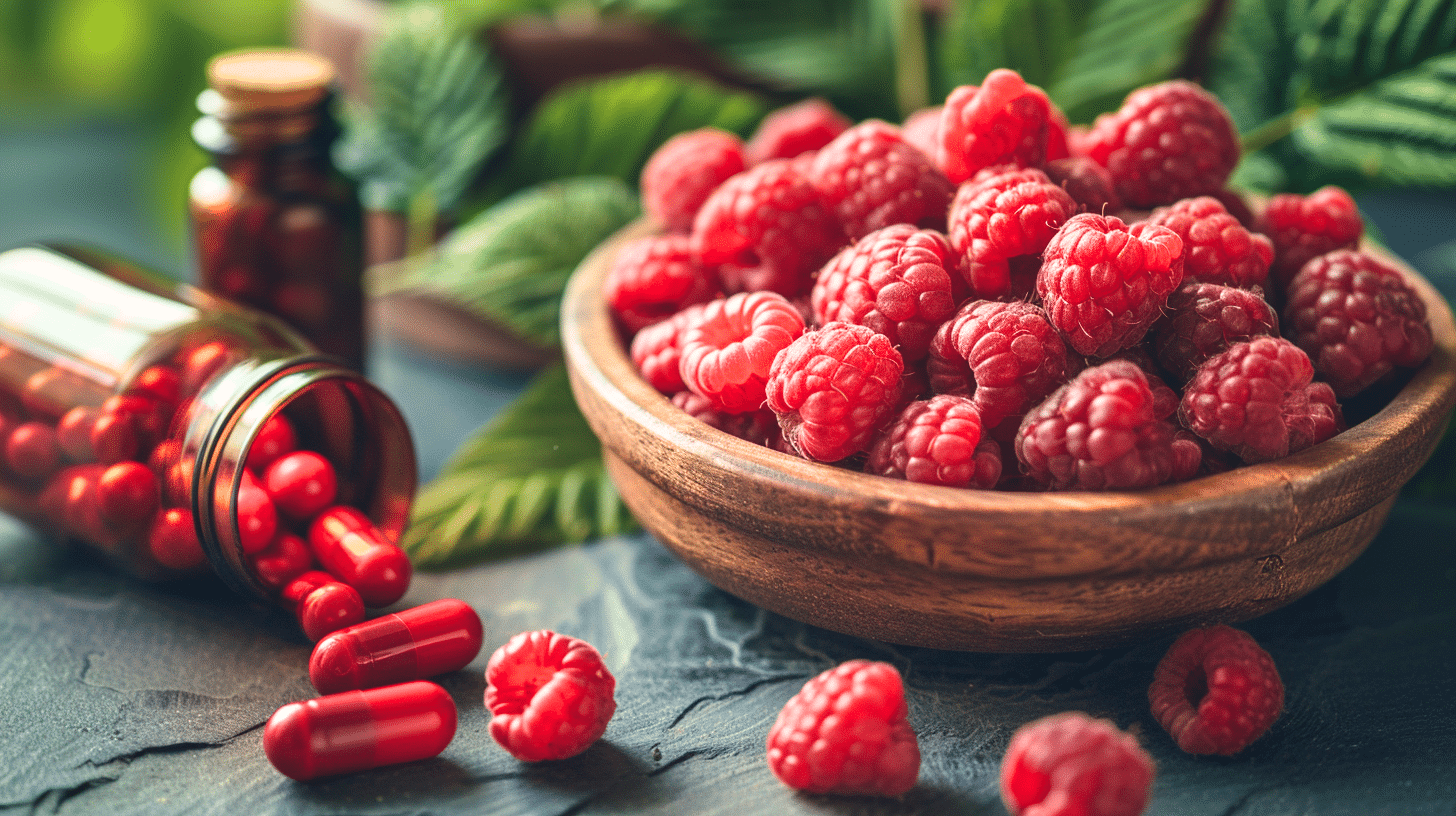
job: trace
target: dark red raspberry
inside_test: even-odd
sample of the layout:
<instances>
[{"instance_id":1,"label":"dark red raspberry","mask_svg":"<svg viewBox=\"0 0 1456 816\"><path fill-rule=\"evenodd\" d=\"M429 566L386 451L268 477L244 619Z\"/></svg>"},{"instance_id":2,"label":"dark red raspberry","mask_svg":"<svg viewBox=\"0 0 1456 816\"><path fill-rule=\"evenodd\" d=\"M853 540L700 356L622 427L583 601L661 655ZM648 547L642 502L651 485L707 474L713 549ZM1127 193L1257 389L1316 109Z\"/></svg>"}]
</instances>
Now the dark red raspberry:
<instances>
[{"instance_id":1,"label":"dark red raspberry","mask_svg":"<svg viewBox=\"0 0 1456 816\"><path fill-rule=\"evenodd\" d=\"M1066 345L1041 308L1025 301L971 301L962 306L958 313L935 333L926 365L932 391L971 397L987 429L1037 403L1068 379L1070 358Z\"/></svg>"},{"instance_id":2,"label":"dark red raspberry","mask_svg":"<svg viewBox=\"0 0 1456 816\"><path fill-rule=\"evenodd\" d=\"M1121 731L1108 720L1093 718L1080 712L1063 712L1021 726L1013 736L1002 761L1000 777L1002 800L1012 816L1139 816L1149 803L1155 770L1154 762L1132 734Z\"/></svg>"},{"instance_id":3,"label":"dark red raspberry","mask_svg":"<svg viewBox=\"0 0 1456 816\"><path fill-rule=\"evenodd\" d=\"M747 268L764 264L773 268L782 288L773 289L789 298L807 292L812 284L812 274L849 241L837 219L824 205L814 187L791 159L782 159L762 163L725 181L712 193L697 214L692 231L692 248L699 262L709 267L730 262Z\"/></svg>"},{"instance_id":4,"label":"dark red raspberry","mask_svg":"<svg viewBox=\"0 0 1456 816\"><path fill-rule=\"evenodd\" d=\"M1176 640L1158 664L1148 694L1152 714L1182 750L1192 754L1232 755L1242 750L1263 735L1277 719L1283 706L1284 688L1271 656L1249 634L1223 624L1189 630Z\"/></svg>"},{"instance_id":5,"label":"dark red raspberry","mask_svg":"<svg viewBox=\"0 0 1456 816\"><path fill-rule=\"evenodd\" d=\"M901 135L906 142L919 150L933 161L937 151L936 140L943 106L935 105L918 110L905 118L901 126Z\"/></svg>"},{"instance_id":6,"label":"dark red raspberry","mask_svg":"<svg viewBox=\"0 0 1456 816\"><path fill-rule=\"evenodd\" d=\"M1013 164L1020 167L1038 167L1046 162L1051 104L1042 90L1026 83L1016 71L1002 68L991 71L979 87L966 85L955 88L946 98L937 137L936 162L952 182L959 183L970 178L981 168L1002 164Z\"/></svg>"},{"instance_id":7,"label":"dark red raspberry","mask_svg":"<svg viewBox=\"0 0 1456 816\"><path fill-rule=\"evenodd\" d=\"M961 257L960 272L970 286L975 297L985 299L1022 299L1032 291L1040 255L1059 228L1079 209L1073 198L1038 169L1031 168L1000 173L961 184L950 206L948 217L948 235L951 245Z\"/></svg>"},{"instance_id":8,"label":"dark red raspberry","mask_svg":"<svg viewBox=\"0 0 1456 816\"><path fill-rule=\"evenodd\" d=\"M899 349L906 362L925 358L932 335L955 312L951 274L946 267L955 263L946 237L935 231L918 229L907 223L876 230L840 252L822 268L811 294L812 313L817 326L838 321L864 325L888 337Z\"/></svg>"},{"instance_id":9,"label":"dark red raspberry","mask_svg":"<svg viewBox=\"0 0 1456 816\"><path fill-rule=\"evenodd\" d=\"M1083 211L1105 214L1118 212L1123 206L1109 172L1098 163L1085 156L1070 156L1048 162L1043 169L1051 181L1064 189Z\"/></svg>"},{"instance_id":10,"label":"dark red raspberry","mask_svg":"<svg viewBox=\"0 0 1456 816\"><path fill-rule=\"evenodd\" d=\"M981 416L969 398L951 395L938 395L930 399L910 403L882 433L870 449L865 471L877 475L902 478L912 482L959 487L992 489L999 480L1002 468L1000 448L993 439L982 439Z\"/></svg>"},{"instance_id":11,"label":"dark red raspberry","mask_svg":"<svg viewBox=\"0 0 1456 816\"><path fill-rule=\"evenodd\" d=\"M1399 367L1416 367L1431 354L1434 343L1424 303L1398 270L1363 252L1340 249L1311 259L1289 284L1284 315L1287 336L1308 353L1320 378L1329 383L1339 398L1351 397Z\"/></svg>"},{"instance_id":12,"label":"dark red raspberry","mask_svg":"<svg viewBox=\"0 0 1456 816\"><path fill-rule=\"evenodd\" d=\"M839 112L826 99L812 98L771 111L759 124L745 146L745 155L750 166L776 159L788 159L824 147L853 124L851 120Z\"/></svg>"},{"instance_id":13,"label":"dark red raspberry","mask_svg":"<svg viewBox=\"0 0 1456 816\"><path fill-rule=\"evenodd\" d=\"M1165 226L1177 233L1183 243L1184 281L1197 281L1215 283L1244 288L1265 285L1273 255L1273 246L1267 237L1249 231L1213 196L1201 196L1182 200L1154 211L1149 219L1149 223Z\"/></svg>"},{"instance_id":14,"label":"dark red raspberry","mask_svg":"<svg viewBox=\"0 0 1456 816\"><path fill-rule=\"evenodd\" d=\"M1200 195L1212 195L1224 189L1225 182L1241 157L1237 133L1227 110L1213 94L1187 80L1174 80L1133 90L1118 111L1099 116L1080 145L1087 155L1109 169L1123 202L1128 206L1149 208Z\"/></svg>"},{"instance_id":15,"label":"dark red raspberry","mask_svg":"<svg viewBox=\"0 0 1456 816\"><path fill-rule=\"evenodd\" d=\"M1222 203L1226 210L1238 220L1245 228L1257 233L1262 234L1258 229L1256 216L1242 194L1234 190L1226 188L1211 195Z\"/></svg>"},{"instance_id":16,"label":"dark red raspberry","mask_svg":"<svg viewBox=\"0 0 1456 816\"><path fill-rule=\"evenodd\" d=\"M631 333L671 316L686 306L707 301L717 296L719 287L716 275L695 263L687 235L672 234L645 237L625 243L614 255L604 283L604 294L610 307L625 329Z\"/></svg>"},{"instance_id":17,"label":"dark red raspberry","mask_svg":"<svg viewBox=\"0 0 1456 816\"><path fill-rule=\"evenodd\" d=\"M1100 359L1083 358L1083 363L1072 376L1089 367L1115 360L1126 360L1133 363L1141 369L1153 394L1154 416L1160 419L1170 418L1176 413L1181 397L1163 378L1163 370L1148 351L1148 345L1144 343L1120 351L1106 358Z\"/></svg>"},{"instance_id":18,"label":"dark red raspberry","mask_svg":"<svg viewBox=\"0 0 1456 816\"><path fill-rule=\"evenodd\" d=\"M686 232L691 229L696 212L718 185L747 168L742 140L734 134L714 128L703 128L677 134L666 141L655 151L644 166L640 179L640 187L644 211L670 232Z\"/></svg>"},{"instance_id":19,"label":"dark red raspberry","mask_svg":"<svg viewBox=\"0 0 1456 816\"><path fill-rule=\"evenodd\" d=\"M1258 231L1269 237L1273 243L1275 253L1273 271L1275 290L1281 293L1293 277L1310 259L1334 250L1356 248L1363 233L1364 224L1353 198L1340 187L1326 186L1307 196L1289 193L1272 196L1258 220Z\"/></svg>"},{"instance_id":20,"label":"dark red raspberry","mask_svg":"<svg viewBox=\"0 0 1456 816\"><path fill-rule=\"evenodd\" d=\"M765 384L777 355L803 333L804 324L798 311L783 297L771 292L755 292L710 302L696 320L688 322L680 334L680 374L686 387L711 401L716 409L729 413L741 413L756 410L763 405Z\"/></svg>"},{"instance_id":21,"label":"dark red raspberry","mask_svg":"<svg viewBox=\"0 0 1456 816\"><path fill-rule=\"evenodd\" d=\"M679 391L671 397L672 404L701 422L738 438L783 452L791 452L791 448L785 443L774 412L767 408L738 414L728 414L714 408L711 401L689 391Z\"/></svg>"},{"instance_id":22,"label":"dark red raspberry","mask_svg":"<svg viewBox=\"0 0 1456 816\"><path fill-rule=\"evenodd\" d=\"M584 641L544 630L518 633L493 653L485 670L485 704L492 716L489 726L490 735L513 756L527 762L562 759L581 753L603 735L616 707L614 696L615 680L595 648Z\"/></svg>"},{"instance_id":23,"label":"dark red raspberry","mask_svg":"<svg viewBox=\"0 0 1456 816\"><path fill-rule=\"evenodd\" d=\"M1152 341L1159 363L1181 383L1188 381L1207 359L1225 350L1234 343L1260 336L1279 336L1278 320L1273 309L1257 292L1213 283L1185 282L1169 296L1164 315L1152 327Z\"/></svg>"},{"instance_id":24,"label":"dark red raspberry","mask_svg":"<svg viewBox=\"0 0 1456 816\"><path fill-rule=\"evenodd\" d=\"M707 304L695 304L672 316L642 329L632 339L630 349L631 358L644 378L661 393L672 394L685 388L679 368L680 360L680 344L682 331L689 325L699 321Z\"/></svg>"},{"instance_id":25,"label":"dark red raspberry","mask_svg":"<svg viewBox=\"0 0 1456 816\"><path fill-rule=\"evenodd\" d=\"M1192 477L1198 469L1200 454L1196 444L1176 438L1177 425L1156 416L1155 398L1142 369L1128 360L1115 360L1085 370L1025 415L1016 436L1016 453L1024 474L1034 483L1052 490L1107 490L1144 488Z\"/></svg>"},{"instance_id":26,"label":"dark red raspberry","mask_svg":"<svg viewBox=\"0 0 1456 816\"><path fill-rule=\"evenodd\" d=\"M1036 286L1048 316L1072 348L1082 354L1102 358L1140 341L1182 278L1181 240L1168 228L1146 224L1127 225L1118 218L1086 213L1071 217L1047 244Z\"/></svg>"},{"instance_id":27,"label":"dark red raspberry","mask_svg":"<svg viewBox=\"0 0 1456 816\"><path fill-rule=\"evenodd\" d=\"M919 771L920 753L916 736L909 723L902 679L896 669L887 663L852 659L811 679L784 706L767 736L767 762L774 775L791 788L812 793L824 793L899 796L914 787Z\"/></svg>"},{"instance_id":28,"label":"dark red raspberry","mask_svg":"<svg viewBox=\"0 0 1456 816\"><path fill-rule=\"evenodd\" d=\"M870 119L851 127L817 152L808 175L823 200L840 221L850 239L856 239L876 230L896 224L910 224L933 229L944 229L946 213L955 187L926 155L903 140L898 128L883 121Z\"/></svg>"},{"instance_id":29,"label":"dark red raspberry","mask_svg":"<svg viewBox=\"0 0 1456 816\"><path fill-rule=\"evenodd\" d=\"M765 390L769 407L776 413L785 438L806 458L824 462L836 462L865 449L897 404L904 361L886 336L861 325L835 322L803 334L774 359Z\"/></svg>"},{"instance_id":30,"label":"dark red raspberry","mask_svg":"<svg viewBox=\"0 0 1456 816\"><path fill-rule=\"evenodd\" d=\"M1312 382L1313 367L1306 353L1293 343L1278 337L1259 337L1236 344L1205 362L1187 384L1179 411L1180 423L1219 449L1231 452L1248 464L1280 458L1331 437L1344 428L1343 418L1329 384Z\"/></svg>"}]
</instances>

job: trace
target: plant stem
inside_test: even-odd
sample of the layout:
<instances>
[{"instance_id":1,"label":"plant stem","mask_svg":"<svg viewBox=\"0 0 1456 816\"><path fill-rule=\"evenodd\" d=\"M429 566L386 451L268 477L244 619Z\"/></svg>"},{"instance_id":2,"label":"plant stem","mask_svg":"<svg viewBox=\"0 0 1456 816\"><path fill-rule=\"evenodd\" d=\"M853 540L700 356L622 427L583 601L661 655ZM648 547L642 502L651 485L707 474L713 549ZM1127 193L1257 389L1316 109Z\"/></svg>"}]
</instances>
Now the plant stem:
<instances>
[{"instance_id":1,"label":"plant stem","mask_svg":"<svg viewBox=\"0 0 1456 816\"><path fill-rule=\"evenodd\" d=\"M894 38L897 105L902 119L929 104L929 72L927 47L921 0L888 0L892 5Z\"/></svg>"},{"instance_id":2,"label":"plant stem","mask_svg":"<svg viewBox=\"0 0 1456 816\"><path fill-rule=\"evenodd\" d=\"M1241 150L1246 154L1255 152L1271 145L1290 134L1315 117L1321 107L1317 104L1307 104L1288 111L1241 136Z\"/></svg>"}]
</instances>

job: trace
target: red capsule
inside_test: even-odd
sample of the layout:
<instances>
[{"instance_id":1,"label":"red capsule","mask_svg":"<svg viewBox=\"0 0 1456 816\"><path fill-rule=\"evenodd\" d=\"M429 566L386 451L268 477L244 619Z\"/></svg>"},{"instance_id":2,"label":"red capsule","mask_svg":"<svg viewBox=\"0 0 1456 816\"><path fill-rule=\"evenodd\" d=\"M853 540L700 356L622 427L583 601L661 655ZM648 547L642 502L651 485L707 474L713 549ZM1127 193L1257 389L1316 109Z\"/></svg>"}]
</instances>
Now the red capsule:
<instances>
[{"instance_id":1,"label":"red capsule","mask_svg":"<svg viewBox=\"0 0 1456 816\"><path fill-rule=\"evenodd\" d=\"M188 394L196 394L201 388L227 365L232 357L229 347L221 341L211 341L195 348L186 354L181 366L181 392Z\"/></svg>"},{"instance_id":2,"label":"red capsule","mask_svg":"<svg viewBox=\"0 0 1456 816\"><path fill-rule=\"evenodd\" d=\"M442 599L354 625L328 635L318 642L312 653L309 665L310 681L320 693L329 694L347 690L370 688L430 677L461 669L477 656L481 648L483 633L479 615L467 604L457 599Z\"/></svg>"},{"instance_id":3,"label":"red capsule","mask_svg":"<svg viewBox=\"0 0 1456 816\"><path fill-rule=\"evenodd\" d=\"M101 412L92 425L90 439L94 457L99 463L108 465L135 458L140 448L139 432L130 414Z\"/></svg>"},{"instance_id":4,"label":"red capsule","mask_svg":"<svg viewBox=\"0 0 1456 816\"><path fill-rule=\"evenodd\" d=\"M99 477L98 492L101 517L106 522L127 529L135 529L148 522L159 507L161 495L160 485L153 471L143 464L133 461L123 461L106 468Z\"/></svg>"},{"instance_id":5,"label":"red capsule","mask_svg":"<svg viewBox=\"0 0 1456 816\"><path fill-rule=\"evenodd\" d=\"M435 757L448 746L456 731L457 715L454 701L442 687L426 681L416 681L369 690L353 691L288 704L279 709L267 722L263 738L265 753L276 769L295 780L302 781Z\"/></svg>"},{"instance_id":6,"label":"red capsule","mask_svg":"<svg viewBox=\"0 0 1456 816\"><path fill-rule=\"evenodd\" d=\"M156 365L143 370L132 383L128 390L129 392L145 394L165 405L174 407L179 403L181 394L181 375L174 369L166 366Z\"/></svg>"},{"instance_id":7,"label":"red capsule","mask_svg":"<svg viewBox=\"0 0 1456 816\"><path fill-rule=\"evenodd\" d=\"M298 520L309 519L334 503L337 492L337 477L333 467L323 456L311 450L296 450L275 459L262 474L261 483L275 504L285 515Z\"/></svg>"},{"instance_id":8,"label":"red capsule","mask_svg":"<svg viewBox=\"0 0 1456 816\"><path fill-rule=\"evenodd\" d=\"M266 420L251 444L246 457L245 466L256 473L263 473L273 461L297 448L297 434L291 422L282 414L275 414Z\"/></svg>"},{"instance_id":9,"label":"red capsule","mask_svg":"<svg viewBox=\"0 0 1456 816\"><path fill-rule=\"evenodd\" d=\"M288 583L280 594L282 602L296 617L304 634L312 641L317 641L330 633L362 621L365 615L364 603L357 590L324 571L312 570L304 573Z\"/></svg>"},{"instance_id":10,"label":"red capsule","mask_svg":"<svg viewBox=\"0 0 1456 816\"><path fill-rule=\"evenodd\" d=\"M245 553L251 554L260 552L272 542L278 529L278 517L276 509L268 494L249 471L244 469L237 493L236 514L240 545Z\"/></svg>"},{"instance_id":11,"label":"red capsule","mask_svg":"<svg viewBox=\"0 0 1456 816\"><path fill-rule=\"evenodd\" d=\"M42 480L54 474L61 466L62 453L54 430L50 425L37 421L27 421L10 430L4 446L5 459L11 471L25 479Z\"/></svg>"},{"instance_id":12,"label":"red capsule","mask_svg":"<svg viewBox=\"0 0 1456 816\"><path fill-rule=\"evenodd\" d=\"M299 536L286 531L278 534L266 548L253 555L251 559L254 572L262 583L272 589L281 590L290 582L309 570L313 557L305 542Z\"/></svg>"},{"instance_id":13,"label":"red capsule","mask_svg":"<svg viewBox=\"0 0 1456 816\"><path fill-rule=\"evenodd\" d=\"M372 607L384 607L400 599L408 588L412 573L412 566L406 554L384 536L360 510L348 506L336 506L320 512L308 529L308 542L319 562L331 573L358 590L366 605Z\"/></svg>"},{"instance_id":14,"label":"red capsule","mask_svg":"<svg viewBox=\"0 0 1456 816\"><path fill-rule=\"evenodd\" d=\"M91 438L92 429L100 412L95 408L84 406L78 406L69 410L58 422L56 428L58 442L66 455L73 463L88 463L95 459Z\"/></svg>"},{"instance_id":15,"label":"red capsule","mask_svg":"<svg viewBox=\"0 0 1456 816\"><path fill-rule=\"evenodd\" d=\"M180 571L188 571L201 568L207 561L196 532L192 513L183 508L169 508L157 515L153 522L148 535L148 549L155 560L163 566Z\"/></svg>"}]
</instances>

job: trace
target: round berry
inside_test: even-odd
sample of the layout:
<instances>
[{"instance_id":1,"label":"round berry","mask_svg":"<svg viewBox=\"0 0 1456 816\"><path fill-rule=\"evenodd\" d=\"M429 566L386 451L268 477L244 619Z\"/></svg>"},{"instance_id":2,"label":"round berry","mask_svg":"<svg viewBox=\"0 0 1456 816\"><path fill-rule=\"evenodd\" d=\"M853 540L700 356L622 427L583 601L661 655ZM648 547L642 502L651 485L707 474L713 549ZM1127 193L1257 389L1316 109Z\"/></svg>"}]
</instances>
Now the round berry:
<instances>
[{"instance_id":1,"label":"round berry","mask_svg":"<svg viewBox=\"0 0 1456 816\"><path fill-rule=\"evenodd\" d=\"M1225 207L1218 199L1211 196L1201 196L1182 200L1154 211L1148 220L1152 224L1168 227L1182 239L1184 281L1199 281L1245 288L1265 285L1273 258L1273 245L1266 236L1248 231Z\"/></svg>"},{"instance_id":2,"label":"round berry","mask_svg":"<svg viewBox=\"0 0 1456 816\"><path fill-rule=\"evenodd\" d=\"M1065 712L1040 719L1023 726L1013 735L1002 762L1000 775L1002 799L1012 816L1133 816L1143 813L1149 802L1155 769L1152 759L1133 735L1120 730L1110 721L1093 718L1079 712Z\"/></svg>"},{"instance_id":3,"label":"round berry","mask_svg":"<svg viewBox=\"0 0 1456 816\"><path fill-rule=\"evenodd\" d=\"M942 105L936 105L917 110L905 118L900 127L902 139L908 144L916 148L933 161L937 152L936 138L940 124Z\"/></svg>"},{"instance_id":4,"label":"round berry","mask_svg":"<svg viewBox=\"0 0 1456 816\"><path fill-rule=\"evenodd\" d=\"M1059 387L1073 371L1068 348L1041 308L1025 301L981 301L966 302L952 320L942 325L933 338L926 366L931 389L936 393L955 394L970 397L988 431L1008 417L1018 415Z\"/></svg>"},{"instance_id":5,"label":"round berry","mask_svg":"<svg viewBox=\"0 0 1456 816\"><path fill-rule=\"evenodd\" d=\"M791 159L805 153L816 151L831 142L854 123L822 98L812 98L772 111L762 119L744 147L745 158L751 167L775 159Z\"/></svg>"},{"instance_id":6,"label":"round berry","mask_svg":"<svg viewBox=\"0 0 1456 816\"><path fill-rule=\"evenodd\" d=\"M957 191L948 214L948 235L951 245L961 258L959 270L976 297L984 299L1023 299L1033 290L1043 251L1058 230L1078 209L1072 197L1038 169L1031 168L990 174L962 184Z\"/></svg>"},{"instance_id":7,"label":"round berry","mask_svg":"<svg viewBox=\"0 0 1456 816\"><path fill-rule=\"evenodd\" d=\"M1111 176L1106 169L1088 157L1079 155L1062 158L1048 162L1043 169L1050 181L1064 189L1082 211L1105 214L1123 210L1122 200L1118 197Z\"/></svg>"},{"instance_id":8,"label":"round berry","mask_svg":"<svg viewBox=\"0 0 1456 816\"><path fill-rule=\"evenodd\" d=\"M1233 755L1262 736L1277 719L1283 705L1284 687L1271 656L1246 633L1223 624L1185 631L1172 645L1157 666L1148 693L1152 714L1183 751L1193 754Z\"/></svg>"},{"instance_id":9,"label":"round berry","mask_svg":"<svg viewBox=\"0 0 1456 816\"><path fill-rule=\"evenodd\" d=\"M701 128L674 135L656 149L644 166L640 180L641 196L645 213L660 222L667 231L684 233L690 230L697 211L713 190L724 181L747 168L743 142L737 135L715 128Z\"/></svg>"},{"instance_id":10,"label":"round berry","mask_svg":"<svg viewBox=\"0 0 1456 816\"><path fill-rule=\"evenodd\" d=\"M281 456L269 465L262 478L262 486L277 509L294 520L307 520L334 503L337 492L337 476L331 463L318 453L308 450L298 450Z\"/></svg>"},{"instance_id":11,"label":"round berry","mask_svg":"<svg viewBox=\"0 0 1456 816\"><path fill-rule=\"evenodd\" d=\"M739 413L755 410L763 405L765 384L776 356L804 332L802 316L784 297L771 292L756 292L710 302L698 318L683 328L680 343L680 375L687 388L708 399L721 411Z\"/></svg>"},{"instance_id":12,"label":"round berry","mask_svg":"<svg viewBox=\"0 0 1456 816\"><path fill-rule=\"evenodd\" d=\"M608 304L629 334L671 316L688 305L708 301L718 294L718 278L695 262L687 235L662 235L640 238L623 245L614 256L604 284L604 291Z\"/></svg>"},{"instance_id":13,"label":"round berry","mask_svg":"<svg viewBox=\"0 0 1456 816\"><path fill-rule=\"evenodd\" d=\"M982 427L979 412L969 398L950 395L937 395L928 400L910 402L870 448L865 471L883 476L903 478L911 482L958 487L992 489L999 480L1002 468L1000 449L994 440L982 437Z\"/></svg>"},{"instance_id":14,"label":"round berry","mask_svg":"<svg viewBox=\"0 0 1456 816\"><path fill-rule=\"evenodd\" d=\"M1306 196L1293 193L1279 194L1271 197L1258 219L1258 231L1271 239L1274 249L1273 274L1275 292L1282 292L1292 278L1310 259L1338 249L1356 249L1363 232L1364 224L1355 202L1345 189L1333 185L1323 187Z\"/></svg>"},{"instance_id":15,"label":"round berry","mask_svg":"<svg viewBox=\"0 0 1456 816\"><path fill-rule=\"evenodd\" d=\"M518 633L493 653L485 670L485 704L491 715L489 734L510 754L526 762L563 759L580 754L603 735L615 710L615 679L594 647L584 641L545 630Z\"/></svg>"},{"instance_id":16,"label":"round berry","mask_svg":"<svg viewBox=\"0 0 1456 816\"><path fill-rule=\"evenodd\" d=\"M809 175L810 181L842 225L849 239L857 239L877 230L897 224L909 224L932 229L944 229L946 211L955 188L927 156L904 141L898 128L883 121L870 119L851 127L816 153Z\"/></svg>"},{"instance_id":17,"label":"round berry","mask_svg":"<svg viewBox=\"0 0 1456 816\"><path fill-rule=\"evenodd\" d=\"M1185 282L1169 296L1164 314L1151 329L1152 344L1159 363L1182 382L1186 382L1207 359L1227 349L1230 345L1259 336L1279 336L1279 322L1272 307L1256 292L1213 283Z\"/></svg>"},{"instance_id":18,"label":"round berry","mask_svg":"<svg viewBox=\"0 0 1456 816\"><path fill-rule=\"evenodd\" d=\"M694 304L668 318L643 328L633 336L629 351L631 358L644 378L661 393L672 394L685 388L680 369L681 349L680 345L684 329L701 319L706 304Z\"/></svg>"},{"instance_id":19,"label":"round berry","mask_svg":"<svg viewBox=\"0 0 1456 816\"><path fill-rule=\"evenodd\" d=\"M937 136L936 162L952 182L959 183L970 178L983 168L1005 164L1021 167L1038 167L1046 161L1051 104L1043 91L1026 83L1016 71L1000 68L990 72L979 87L967 85L953 89L945 100Z\"/></svg>"}]
</instances>

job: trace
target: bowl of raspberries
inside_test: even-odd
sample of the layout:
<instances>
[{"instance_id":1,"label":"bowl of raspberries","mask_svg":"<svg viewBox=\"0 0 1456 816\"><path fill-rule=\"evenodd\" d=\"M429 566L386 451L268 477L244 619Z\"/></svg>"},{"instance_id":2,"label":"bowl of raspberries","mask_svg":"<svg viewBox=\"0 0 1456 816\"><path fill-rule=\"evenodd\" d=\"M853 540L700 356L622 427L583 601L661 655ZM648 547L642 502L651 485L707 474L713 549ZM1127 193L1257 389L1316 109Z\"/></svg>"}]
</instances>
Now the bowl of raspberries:
<instances>
[{"instance_id":1,"label":"bowl of raspberries","mask_svg":"<svg viewBox=\"0 0 1456 816\"><path fill-rule=\"evenodd\" d=\"M1244 621L1301 597L1351 563L1378 532L1399 490L1436 447L1456 400L1456 330L1447 301L1407 265L1367 240L1356 204L1343 188L1253 197L1227 187L1241 152L1232 122L1218 98L1186 80L1141 87L1088 126L1072 126L1041 89L1003 68L899 123L849 120L820 99L773 111L747 139L709 128L675 135L650 158L640 179L645 217L596 250L576 272L563 299L562 334L575 397L599 438L613 482L641 524L688 564L724 590L801 622L894 643L980 651L1058 651L1102 647L1200 625Z\"/></svg>"}]
</instances>

